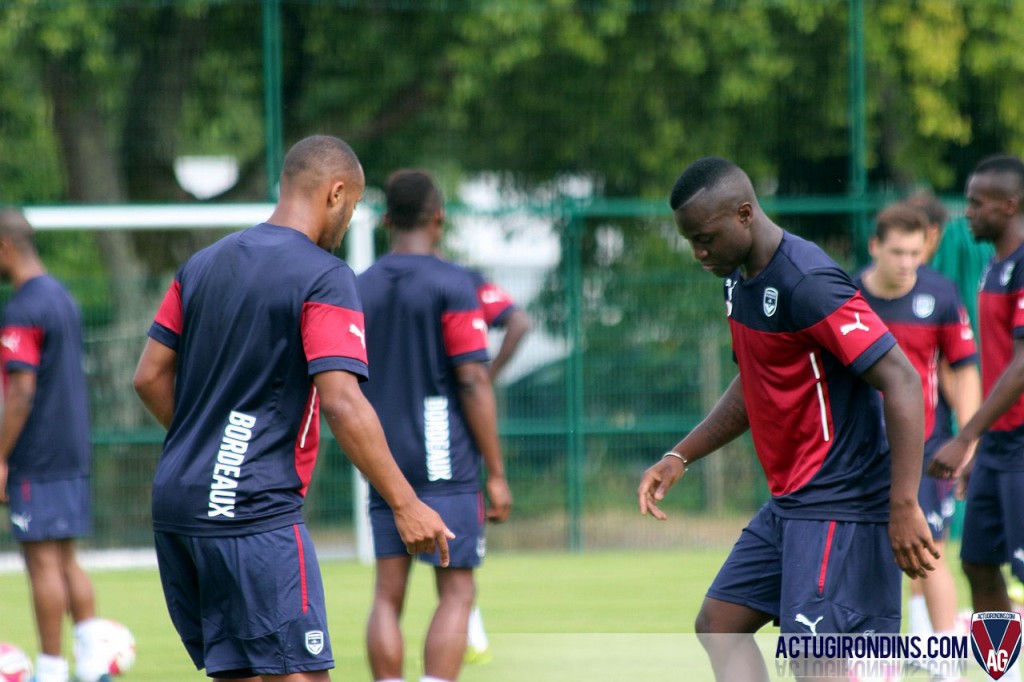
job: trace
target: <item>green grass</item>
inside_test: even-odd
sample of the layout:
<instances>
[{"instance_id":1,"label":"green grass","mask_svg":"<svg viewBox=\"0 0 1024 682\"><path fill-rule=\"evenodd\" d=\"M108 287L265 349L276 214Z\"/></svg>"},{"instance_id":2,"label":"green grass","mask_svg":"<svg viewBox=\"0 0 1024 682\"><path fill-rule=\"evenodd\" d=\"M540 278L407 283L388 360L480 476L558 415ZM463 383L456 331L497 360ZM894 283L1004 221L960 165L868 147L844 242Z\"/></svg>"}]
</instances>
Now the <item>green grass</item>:
<instances>
[{"instance_id":1,"label":"green grass","mask_svg":"<svg viewBox=\"0 0 1024 682\"><path fill-rule=\"evenodd\" d=\"M711 679L706 659L693 634L693 621L706 590L726 555L726 550L592 552L584 554L524 553L491 556L478 574L479 598L495 658L485 666L466 666L460 678L465 682L535 682L583 680L599 682L642 679L648 675L662 679L698 682ZM168 619L156 570L91 570L101 615L123 622L136 634L138 659L126 682L171 682L206 679L202 673L194 671ZM331 633L336 665L331 679L358 682L370 680L363 647L363 629L371 598L373 568L352 562L322 561L321 566L326 584ZM0 573L0 641L14 642L33 656L37 650L25 575ZM403 624L407 648L406 680L419 680L422 640L434 603L434 589L430 567L416 565ZM775 640L770 633L764 637L769 648ZM961 602L966 601L966 588L961 584Z\"/></svg>"}]
</instances>

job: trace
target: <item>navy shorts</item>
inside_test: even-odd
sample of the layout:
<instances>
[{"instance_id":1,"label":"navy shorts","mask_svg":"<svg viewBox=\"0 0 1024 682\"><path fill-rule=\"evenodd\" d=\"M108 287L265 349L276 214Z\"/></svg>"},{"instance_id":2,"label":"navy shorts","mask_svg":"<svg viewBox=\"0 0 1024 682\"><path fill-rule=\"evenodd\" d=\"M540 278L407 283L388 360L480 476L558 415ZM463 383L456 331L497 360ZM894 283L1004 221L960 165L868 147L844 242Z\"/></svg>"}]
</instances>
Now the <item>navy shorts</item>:
<instances>
[{"instance_id":1,"label":"navy shorts","mask_svg":"<svg viewBox=\"0 0 1024 682\"><path fill-rule=\"evenodd\" d=\"M450 568L479 568L485 553L483 497L480 492L441 496L421 497L423 502L439 513L447 526L457 537L453 540L449 540ZM388 506L375 506L370 509L370 517L373 533L375 555L379 559L408 555L395 524L393 513ZM418 559L436 566L440 565L439 550L431 554L419 554Z\"/></svg>"},{"instance_id":2,"label":"navy shorts","mask_svg":"<svg viewBox=\"0 0 1024 682\"><path fill-rule=\"evenodd\" d=\"M70 539L89 535L92 530L90 484L88 476L63 480L34 482L27 479L8 482L9 511L13 538L19 542L29 542Z\"/></svg>"},{"instance_id":3,"label":"navy shorts","mask_svg":"<svg viewBox=\"0 0 1024 682\"><path fill-rule=\"evenodd\" d=\"M766 504L745 528L707 593L708 597L741 605L776 616L782 634L866 633L896 633L900 631L902 573L895 562L886 524L790 519L780 518Z\"/></svg>"},{"instance_id":4,"label":"navy shorts","mask_svg":"<svg viewBox=\"0 0 1024 682\"><path fill-rule=\"evenodd\" d=\"M196 537L156 531L155 542L161 580L170 617L197 669L206 669L208 677L235 678L325 670L334 666L327 625L323 586L315 551L304 525L298 524L271 531L238 537Z\"/></svg>"},{"instance_id":5,"label":"navy shorts","mask_svg":"<svg viewBox=\"0 0 1024 682\"><path fill-rule=\"evenodd\" d=\"M969 563L987 565L1000 565L1010 561L1012 573L1024 582L1024 532L1024 471L997 471L976 461L969 480L962 536L961 559Z\"/></svg>"},{"instance_id":6,"label":"navy shorts","mask_svg":"<svg viewBox=\"0 0 1024 682\"><path fill-rule=\"evenodd\" d=\"M925 443L924 467L922 473L918 496L919 504L931 529L932 539L936 541L941 541L945 539L947 528L954 515L956 507L955 494L955 481L948 479L940 479L929 476L925 472L935 453L946 441L935 442L930 440Z\"/></svg>"}]
</instances>

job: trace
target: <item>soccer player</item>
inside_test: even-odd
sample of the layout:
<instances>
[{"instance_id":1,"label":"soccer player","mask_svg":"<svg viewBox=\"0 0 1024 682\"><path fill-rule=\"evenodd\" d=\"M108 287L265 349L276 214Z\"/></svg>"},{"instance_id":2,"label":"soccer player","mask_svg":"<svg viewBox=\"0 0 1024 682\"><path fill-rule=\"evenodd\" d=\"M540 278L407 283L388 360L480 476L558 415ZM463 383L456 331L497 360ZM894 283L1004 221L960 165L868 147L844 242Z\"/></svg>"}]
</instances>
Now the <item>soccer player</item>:
<instances>
[{"instance_id":1,"label":"soccer player","mask_svg":"<svg viewBox=\"0 0 1024 682\"><path fill-rule=\"evenodd\" d=\"M638 490L640 513L666 518L658 504L691 463L717 450L749 429L772 496L744 530L707 593L694 625L719 680L767 680L767 670L752 637L708 637L716 633L753 633L774 619L784 634L899 632L901 604L900 568L913 578L925 575L937 555L917 499L923 452L923 402L919 376L843 270L817 246L783 230L764 215L747 174L726 159L707 157L692 163L675 182L670 201L677 227L706 271L724 278L725 306L739 372L711 412L642 476ZM881 399L888 428L888 449L882 431Z\"/></svg>"},{"instance_id":2,"label":"soccer player","mask_svg":"<svg viewBox=\"0 0 1024 682\"><path fill-rule=\"evenodd\" d=\"M876 230L869 243L869 250L874 262L854 280L870 306L885 323L921 377L925 410L925 469L936 474L923 476L917 497L931 529L933 542L941 555L946 530L955 510L954 485L949 472L958 472L964 461L942 461L934 459L934 454L942 444L952 437L947 414L945 423L938 422L937 407L939 399L938 371L940 359L949 365L945 389L962 426L978 408L981 392L973 330L954 283L921 263L926 247L927 216L908 202L887 207L876 216ZM956 584L943 555L934 561L935 570L926 580L912 579L909 610L912 631L919 634L954 634L957 609Z\"/></svg>"},{"instance_id":3,"label":"soccer player","mask_svg":"<svg viewBox=\"0 0 1024 682\"><path fill-rule=\"evenodd\" d=\"M494 383L502 370L517 352L523 340L532 327L532 322L528 314L516 304L512 296L477 270L469 270L476 287L476 292L487 328L497 328L505 330L499 349L489 365L490 382ZM471 612L468 627L467 647L465 659L467 663L485 664L491 660L488 639L479 607L475 606Z\"/></svg>"},{"instance_id":4,"label":"soccer player","mask_svg":"<svg viewBox=\"0 0 1024 682\"><path fill-rule=\"evenodd\" d=\"M40 646L35 668L37 682L68 682L69 666L62 649L63 617L67 611L74 623L74 650L77 678L83 682L96 682L106 671L107 662L94 642L97 623L93 585L76 558L76 539L91 533L90 465L91 454L86 382L83 366L83 340L80 310L68 290L47 272L36 251L32 227L19 211L0 211L0 276L16 288L4 311L0 347L4 389L3 414L0 424L0 503L8 504L13 535L19 544L27 567Z\"/></svg>"},{"instance_id":5,"label":"soccer player","mask_svg":"<svg viewBox=\"0 0 1024 682\"><path fill-rule=\"evenodd\" d=\"M362 388L379 414L391 449L419 495L439 513L458 536L451 544L450 566L439 565L437 554L423 554L418 558L434 565L439 601L426 637L423 682L457 679L467 646L467 624L475 593L474 569L480 565L484 550L484 514L480 486L481 461L487 472L488 519L499 523L508 517L512 503L497 435L495 399L487 368L487 331L471 274L465 269L435 256L443 234L444 210L440 192L427 172L402 169L387 179L385 223L391 233L391 250L358 278L358 287L364 303L371 364L376 368L374 378ZM403 640L399 622L412 561L397 541L392 516L376 490L371 490L370 515L377 559L375 596L367 627L367 645L371 672L375 680L393 682L403 676Z\"/></svg>"},{"instance_id":6,"label":"soccer player","mask_svg":"<svg viewBox=\"0 0 1024 682\"><path fill-rule=\"evenodd\" d=\"M178 272L157 313L133 381L146 407L168 431L153 486L153 521L160 574L170 615L193 662L211 677L286 682L324 682L333 663L322 582L313 546L300 513L317 456L321 413L344 451L393 508L401 544L408 552L438 551L444 565L451 536L438 514L421 503L391 456L377 418L358 386L368 376L363 317L352 270L329 252L338 246L364 188L363 170L351 148L338 138L319 135L303 139L291 148L283 163L280 199L268 221L227 237L193 255Z\"/></svg>"},{"instance_id":7,"label":"soccer player","mask_svg":"<svg viewBox=\"0 0 1024 682\"><path fill-rule=\"evenodd\" d=\"M961 475L968 479L961 557L970 587L974 611L1010 611L1011 604L1000 567L1009 561L1013 576L1024 581L1024 384L1024 200L1024 163L1018 157L1005 155L988 158L980 162L969 177L966 188L966 216L975 239L993 243L996 252L982 279L978 296L983 400L979 409L954 439L942 448L936 456L952 460L964 456L973 441L980 438L975 456Z\"/></svg>"}]
</instances>

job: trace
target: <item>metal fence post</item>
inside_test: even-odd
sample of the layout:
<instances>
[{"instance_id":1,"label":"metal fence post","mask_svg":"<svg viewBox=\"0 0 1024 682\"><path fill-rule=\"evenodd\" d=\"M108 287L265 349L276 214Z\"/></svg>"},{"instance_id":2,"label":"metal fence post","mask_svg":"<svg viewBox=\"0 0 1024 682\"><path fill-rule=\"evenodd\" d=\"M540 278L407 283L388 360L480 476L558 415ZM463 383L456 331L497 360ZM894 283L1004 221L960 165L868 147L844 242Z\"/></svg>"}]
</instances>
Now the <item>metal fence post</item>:
<instances>
[{"instance_id":1,"label":"metal fence post","mask_svg":"<svg viewBox=\"0 0 1024 682\"><path fill-rule=\"evenodd\" d=\"M567 449L566 466L568 537L569 551L582 552L584 542L582 522L585 474L584 470L585 462L583 374L583 305L582 248L583 218L574 212L568 220L563 239L563 261L565 265L565 291L567 311L567 331L569 351L567 362L566 381Z\"/></svg>"},{"instance_id":2,"label":"metal fence post","mask_svg":"<svg viewBox=\"0 0 1024 682\"><path fill-rule=\"evenodd\" d=\"M264 96L265 118L265 133L267 189L268 201L277 201L279 188L278 184L282 165L283 145L282 63L281 15L280 0L263 0L262 5Z\"/></svg>"},{"instance_id":3,"label":"metal fence post","mask_svg":"<svg viewBox=\"0 0 1024 682\"><path fill-rule=\"evenodd\" d=\"M863 198L867 190L866 76L865 53L865 17L863 0L849 0L849 93L848 112L850 123L850 140L849 197ZM852 213L851 237L855 260L859 266L868 261L867 246L869 221L867 212L862 208Z\"/></svg>"}]
</instances>

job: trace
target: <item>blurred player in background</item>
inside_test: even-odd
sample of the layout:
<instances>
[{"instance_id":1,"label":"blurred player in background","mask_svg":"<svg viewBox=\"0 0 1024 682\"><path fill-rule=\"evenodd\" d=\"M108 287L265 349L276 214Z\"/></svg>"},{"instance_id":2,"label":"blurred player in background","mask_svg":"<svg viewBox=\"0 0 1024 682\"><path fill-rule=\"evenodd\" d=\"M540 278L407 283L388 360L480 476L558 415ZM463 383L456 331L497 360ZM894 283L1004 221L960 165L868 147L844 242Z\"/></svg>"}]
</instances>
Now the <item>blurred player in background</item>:
<instances>
[{"instance_id":1,"label":"blurred player in background","mask_svg":"<svg viewBox=\"0 0 1024 682\"><path fill-rule=\"evenodd\" d=\"M76 558L76 539L91 533L90 463L91 453L86 380L83 365L83 338L80 308L62 284L48 274L37 253L31 224L16 210L0 211L0 276L16 288L4 311L0 342L4 389L3 416L0 425L0 502L9 504L13 536L19 543L29 577L40 648L35 667L37 682L68 682L69 667L61 646L65 612L74 622L74 650L77 678L83 682L96 682L107 670L107 661L95 643L96 615L93 585Z\"/></svg>"},{"instance_id":2,"label":"blurred player in background","mask_svg":"<svg viewBox=\"0 0 1024 682\"><path fill-rule=\"evenodd\" d=\"M387 211L384 219L391 236L391 251L357 278L366 316L370 361L376 372L363 389L380 416L389 443L403 471L423 500L436 509L457 537L452 543L449 567L439 566L437 555L423 554L419 558L434 565L439 600L425 640L425 682L457 679L467 647L467 625L475 594L474 569L480 565L484 551L484 513L480 485L481 461L486 469L487 519L499 522L508 518L512 503L497 435L495 399L487 366L487 331L471 274L465 269L435 256L443 234L444 212L440 191L427 173L411 169L393 173L386 186ZM397 540L391 515L375 490L371 490L370 514L377 560L375 596L367 627L369 663L375 681L402 679L404 646L400 623L412 559Z\"/></svg>"},{"instance_id":3,"label":"blurred player in background","mask_svg":"<svg viewBox=\"0 0 1024 682\"><path fill-rule=\"evenodd\" d=\"M489 328L503 329L504 333L499 349L489 366L490 380L494 383L503 369L517 352L523 340L532 327L532 322L528 314L516 304L511 295L503 289L489 280L480 272L471 270L484 320ZM488 639L479 607L474 606L469 619L466 658L466 663L485 664L491 660Z\"/></svg>"},{"instance_id":4,"label":"blurred player in background","mask_svg":"<svg viewBox=\"0 0 1024 682\"><path fill-rule=\"evenodd\" d=\"M968 479L961 557L970 586L974 611L1010 611L1011 605L1001 567L1008 562L1016 579L1024 581L1024 214L1024 163L1015 156L996 156L983 160L973 171L966 185L967 208L966 216L975 239L993 243L996 253L983 276L978 297L983 395L982 405L957 436L936 454L950 462L965 456L974 441L980 438L976 454L960 476ZM1019 680L1019 666L1014 666L1011 679Z\"/></svg>"},{"instance_id":5,"label":"blurred player in background","mask_svg":"<svg viewBox=\"0 0 1024 682\"><path fill-rule=\"evenodd\" d=\"M338 138L314 135L295 144L284 159L280 199L268 221L227 237L193 255L178 272L157 313L135 375L134 386L148 409L168 431L153 487L153 517L160 574L170 615L195 665L211 677L286 682L323 682L333 664L321 578L315 551L300 513L317 456L321 412L345 453L394 510L399 546L410 552L439 551L441 564L447 563L447 539L451 537L437 513L421 503L391 457L379 421L358 386L368 376L363 317L352 270L329 252L338 247L364 189L363 170L351 148Z\"/></svg>"},{"instance_id":6,"label":"blurred player in background","mask_svg":"<svg viewBox=\"0 0 1024 682\"><path fill-rule=\"evenodd\" d=\"M936 407L939 401L938 370L941 359L949 367L945 387L962 426L978 408L981 393L974 334L954 283L921 263L924 255L928 217L908 202L887 207L876 216L876 230L868 245L873 261L854 281L874 311L885 323L921 377L925 411L925 474L921 480L918 499L930 527L936 548L941 552L955 508L953 474L959 471L963 461L941 461L933 458L938 448L952 437L946 413L946 424L938 423ZM935 571L924 580L911 579L910 631L916 634L954 634L958 604L955 581L945 557L941 556L934 561Z\"/></svg>"},{"instance_id":7,"label":"blurred player in background","mask_svg":"<svg viewBox=\"0 0 1024 682\"><path fill-rule=\"evenodd\" d=\"M638 490L640 511L665 519L658 504L691 463L713 452L750 429L772 496L745 529L707 593L695 625L718 681L768 680L767 670L754 639L716 636L720 633L752 633L776 619L783 634L900 632L901 569L912 577L924 577L937 553L917 499L922 463L924 415L920 378L844 271L818 247L783 230L763 214L747 174L727 160L710 157L693 162L676 181L670 201L678 228L705 269L722 278L738 374L709 415L643 474ZM883 405L889 449L882 431Z\"/></svg>"}]
</instances>

